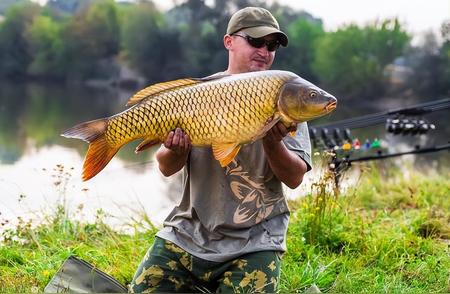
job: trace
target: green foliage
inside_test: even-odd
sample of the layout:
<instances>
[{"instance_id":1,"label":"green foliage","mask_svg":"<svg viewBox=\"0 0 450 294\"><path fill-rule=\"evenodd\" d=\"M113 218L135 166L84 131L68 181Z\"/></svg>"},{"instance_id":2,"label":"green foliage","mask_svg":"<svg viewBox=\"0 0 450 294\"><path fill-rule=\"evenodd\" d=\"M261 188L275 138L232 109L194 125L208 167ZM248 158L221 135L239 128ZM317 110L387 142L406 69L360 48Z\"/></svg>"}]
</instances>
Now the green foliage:
<instances>
[{"instance_id":1,"label":"green foliage","mask_svg":"<svg viewBox=\"0 0 450 294\"><path fill-rule=\"evenodd\" d=\"M0 2L0 15L4 15L8 10L9 9L13 6L23 5L28 3L31 1L27 0L3 0L1 1Z\"/></svg>"},{"instance_id":2,"label":"green foliage","mask_svg":"<svg viewBox=\"0 0 450 294\"><path fill-rule=\"evenodd\" d=\"M178 40L178 33L166 27L163 16L156 10L153 4L146 2L142 2L125 12L123 26L122 37L122 43L124 57L129 60L131 65L140 71L139 72L153 82L166 80L173 76L175 72L180 71L183 67L181 45Z\"/></svg>"},{"instance_id":3,"label":"green foliage","mask_svg":"<svg viewBox=\"0 0 450 294\"><path fill-rule=\"evenodd\" d=\"M287 33L289 37L289 46L280 50L277 56L281 61L277 61L277 67L297 73L304 78L312 82L318 82L318 78L313 69L312 64L315 59L315 55L317 46L317 41L325 35L321 22L314 22L304 18L299 18L288 26Z\"/></svg>"},{"instance_id":4,"label":"green foliage","mask_svg":"<svg viewBox=\"0 0 450 294\"><path fill-rule=\"evenodd\" d=\"M84 40L86 40L86 44L92 51L93 56L107 58L116 55L119 51L120 35L120 31L116 6L112 0L103 0L101 1L97 1L84 12L80 13L77 24L80 31L80 36L82 35Z\"/></svg>"},{"instance_id":5,"label":"green foliage","mask_svg":"<svg viewBox=\"0 0 450 294\"><path fill-rule=\"evenodd\" d=\"M67 211L62 207L58 207L54 216L48 218L45 223L35 228L28 222L20 221L15 231L6 231L3 235L5 245L0 247L0 272L5 273L0 276L1 284L0 288L1 292L29 292L35 289L42 290L52 277L65 259L71 255L75 255L95 265L114 277L124 284L130 283L135 270L140 260L144 256L148 246L152 241L155 231L151 229L145 232L137 232L132 235L121 234L114 231L104 222L107 218L102 211L98 211L96 222L91 224L68 220ZM133 246L136 244L146 244L146 246ZM81 206L76 213L81 213Z\"/></svg>"},{"instance_id":6,"label":"green foliage","mask_svg":"<svg viewBox=\"0 0 450 294\"><path fill-rule=\"evenodd\" d=\"M421 46L412 48L407 56L408 58L408 64L410 64L414 74L409 77L408 85L417 95L424 96L429 96L433 97L446 96L450 93L450 66L450 22L442 25L442 38L444 42L441 46L435 35L430 33L425 36Z\"/></svg>"},{"instance_id":7,"label":"green foliage","mask_svg":"<svg viewBox=\"0 0 450 294\"><path fill-rule=\"evenodd\" d=\"M327 85L331 92L335 92L350 98L356 98L363 97L368 98L382 95L385 81L383 73L384 67L391 62L397 57L402 55L403 51L409 40L409 36L402 29L398 21L394 19L362 28L352 25L327 34L317 42L317 49L313 67L323 84Z\"/></svg>"},{"instance_id":8,"label":"green foliage","mask_svg":"<svg viewBox=\"0 0 450 294\"><path fill-rule=\"evenodd\" d=\"M438 175L427 176L413 172L407 177L396 171L381 176L376 169L363 176L360 184L338 197L329 189L326 178L315 184L321 187L308 197L290 203L293 212L288 233L288 250L285 256L282 268L281 292L294 292L305 291L313 285L326 292L344 292L348 293L363 292L447 292L450 288L447 269L450 264L448 252L450 205L447 198L450 191L448 178Z\"/></svg>"},{"instance_id":9,"label":"green foliage","mask_svg":"<svg viewBox=\"0 0 450 294\"><path fill-rule=\"evenodd\" d=\"M0 23L0 77L6 77L21 78L25 76L29 65L32 59L27 46L27 41L24 35L26 31L40 11L40 7L36 4L27 3L23 5L13 6L6 15L4 21Z\"/></svg>"},{"instance_id":10,"label":"green foliage","mask_svg":"<svg viewBox=\"0 0 450 294\"><path fill-rule=\"evenodd\" d=\"M65 24L61 34L62 42L65 46L63 50L63 58L65 62L64 68L67 70L66 77L73 79L78 79L82 80L98 76L102 74L99 70L101 61L105 59L111 59L118 53L119 49L120 32L116 7L112 0L106 0L104 1L97 1L92 5L87 7L85 11L82 11L72 18Z\"/></svg>"},{"instance_id":11,"label":"green foliage","mask_svg":"<svg viewBox=\"0 0 450 294\"><path fill-rule=\"evenodd\" d=\"M225 69L227 65L227 52L224 48L222 40L229 18L234 11L245 6L261 6L270 9L290 38L289 47L278 50L274 65L275 69L290 70L309 80L322 86L332 93L347 100L378 98L397 88L389 85L392 66L387 71L386 66L403 60L402 68L408 72L407 82L398 89L412 89L414 96L446 96L449 92L450 63L448 33L448 24L443 24L442 34L444 42L440 44L432 33L421 46L412 47L409 43L410 37L396 19L382 20L363 27L350 25L333 32L324 32L321 19L316 19L306 12L293 10L276 2L269 5L263 1L251 0L216 1L207 5L205 0L191 0L182 2L164 14L150 1L123 2L117 3L112 0L52 0L43 8L28 1L18 1L23 5L14 5L8 0L0 9L10 8L0 26L0 78L6 77L16 79L37 78L44 80L64 80L72 82L81 82L92 79L102 79L106 81L116 81L119 76L120 65L127 64L149 82L158 82L188 76L205 76Z\"/></svg>"},{"instance_id":12,"label":"green foliage","mask_svg":"<svg viewBox=\"0 0 450 294\"><path fill-rule=\"evenodd\" d=\"M60 35L61 28L54 20L47 16L39 15L34 19L32 24L28 29L26 33L30 54L34 52L34 57L28 68L28 73L33 76L39 76L43 75L52 78L62 77L63 71L61 67L62 61L63 44Z\"/></svg>"}]
</instances>

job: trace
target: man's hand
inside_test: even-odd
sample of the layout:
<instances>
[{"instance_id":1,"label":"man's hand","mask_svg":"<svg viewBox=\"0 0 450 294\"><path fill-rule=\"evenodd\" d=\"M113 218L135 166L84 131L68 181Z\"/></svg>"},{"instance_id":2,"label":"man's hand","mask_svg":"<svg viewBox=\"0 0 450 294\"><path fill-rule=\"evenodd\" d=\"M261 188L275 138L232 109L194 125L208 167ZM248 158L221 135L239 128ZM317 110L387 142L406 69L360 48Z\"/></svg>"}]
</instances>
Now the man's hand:
<instances>
[{"instance_id":1,"label":"man's hand","mask_svg":"<svg viewBox=\"0 0 450 294\"><path fill-rule=\"evenodd\" d=\"M281 122L279 122L273 126L267 133L263 140L270 144L274 143L279 142L289 133L297 130L297 126L294 122L288 127L287 127Z\"/></svg>"},{"instance_id":2,"label":"man's hand","mask_svg":"<svg viewBox=\"0 0 450 294\"><path fill-rule=\"evenodd\" d=\"M186 134L184 132L181 128L177 128L175 131L171 131L168 135L164 143L164 147L170 150L176 154L176 155L180 156L188 154L191 148L191 142L189 136Z\"/></svg>"},{"instance_id":3,"label":"man's hand","mask_svg":"<svg viewBox=\"0 0 450 294\"><path fill-rule=\"evenodd\" d=\"M307 165L298 155L288 149L284 144L282 140L288 133L297 129L297 126L294 124L286 128L282 122L278 122L267 132L266 136L262 139L264 148L270 167L277 178L289 187L293 189L300 185L307 170Z\"/></svg>"},{"instance_id":4,"label":"man's hand","mask_svg":"<svg viewBox=\"0 0 450 294\"><path fill-rule=\"evenodd\" d=\"M174 131L171 131L168 135L165 141L156 154L156 158L159 164L159 168L163 175L168 177L174 174L183 168L186 163L189 153L191 149L191 142L189 137L182 129L178 128Z\"/></svg>"}]
</instances>

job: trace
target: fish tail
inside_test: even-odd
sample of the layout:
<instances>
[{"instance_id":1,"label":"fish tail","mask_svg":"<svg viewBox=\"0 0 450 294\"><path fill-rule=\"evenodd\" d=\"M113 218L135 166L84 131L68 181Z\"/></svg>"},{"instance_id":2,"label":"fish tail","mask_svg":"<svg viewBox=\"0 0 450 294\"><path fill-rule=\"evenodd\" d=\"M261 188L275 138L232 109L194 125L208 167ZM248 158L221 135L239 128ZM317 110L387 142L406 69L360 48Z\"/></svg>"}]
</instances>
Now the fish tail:
<instances>
[{"instance_id":1,"label":"fish tail","mask_svg":"<svg viewBox=\"0 0 450 294\"><path fill-rule=\"evenodd\" d=\"M75 138L83 140L90 143L84 162L82 176L83 181L86 181L98 174L109 162L116 153L120 149L121 145L113 147L108 144L105 133L106 133L108 119L104 118L79 124L72 128L65 131L62 136L69 138Z\"/></svg>"},{"instance_id":2,"label":"fish tail","mask_svg":"<svg viewBox=\"0 0 450 294\"><path fill-rule=\"evenodd\" d=\"M90 143L85 159L83 166L82 179L86 181L93 177L101 171L109 162L119 150L120 146L114 148L110 146L106 140L106 134L102 134Z\"/></svg>"}]
</instances>

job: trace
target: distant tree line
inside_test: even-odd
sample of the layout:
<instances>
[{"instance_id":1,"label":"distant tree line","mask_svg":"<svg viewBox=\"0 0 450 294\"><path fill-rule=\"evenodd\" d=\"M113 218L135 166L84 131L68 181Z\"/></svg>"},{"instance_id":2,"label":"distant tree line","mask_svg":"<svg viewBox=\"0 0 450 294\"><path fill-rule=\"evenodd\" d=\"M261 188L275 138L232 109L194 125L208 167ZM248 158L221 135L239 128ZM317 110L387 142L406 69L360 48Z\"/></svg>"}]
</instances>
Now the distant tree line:
<instances>
[{"instance_id":1,"label":"distant tree line","mask_svg":"<svg viewBox=\"0 0 450 294\"><path fill-rule=\"evenodd\" d=\"M289 47L278 50L274 68L290 70L338 95L343 95L348 99L369 98L385 95L387 91L392 91L391 78L398 68L408 70L400 73L405 80L402 87L395 89L411 95L425 95L435 97L448 95L450 91L450 30L448 21L442 25L441 36L442 42L437 42L437 36L430 33L421 45L411 46L411 37L396 19L387 19L364 26L349 25L330 32L325 32L321 21L304 12L299 12L275 2L269 6L263 1L253 0L215 0L213 5L206 5L204 0L187 0L163 14L151 1L117 2L110 0L51 0L44 6L25 0L18 1L4 0L0 6L0 13L4 13L0 25L0 79L26 80L30 79L63 82L81 82L93 79L113 79L117 77L122 65L126 64L151 83L189 76L204 76L225 69L228 56L222 42L229 18L234 11L245 6L262 6L272 11L290 38Z\"/></svg>"}]
</instances>

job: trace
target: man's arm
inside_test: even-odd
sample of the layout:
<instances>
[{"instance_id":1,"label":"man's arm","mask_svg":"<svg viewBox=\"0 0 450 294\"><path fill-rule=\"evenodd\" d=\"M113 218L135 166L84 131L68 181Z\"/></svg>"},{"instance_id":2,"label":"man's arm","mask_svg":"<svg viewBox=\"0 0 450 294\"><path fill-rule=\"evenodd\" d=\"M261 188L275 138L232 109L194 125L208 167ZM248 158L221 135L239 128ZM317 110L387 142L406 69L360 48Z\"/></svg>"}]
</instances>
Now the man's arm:
<instances>
[{"instance_id":1,"label":"man's arm","mask_svg":"<svg viewBox=\"0 0 450 294\"><path fill-rule=\"evenodd\" d=\"M266 135L263 139L263 146L270 166L273 172L278 179L292 189L296 188L301 184L304 175L307 171L307 164L296 154L288 149L281 140L290 132L296 129L295 125L287 129L281 122L278 122Z\"/></svg>"},{"instance_id":2,"label":"man's arm","mask_svg":"<svg viewBox=\"0 0 450 294\"><path fill-rule=\"evenodd\" d=\"M179 127L175 131L171 131L167 137L164 143L156 153L156 158L159 164L159 168L164 176L168 177L174 174L183 168L186 163L189 153L191 149L191 142L189 136L184 133Z\"/></svg>"}]
</instances>

